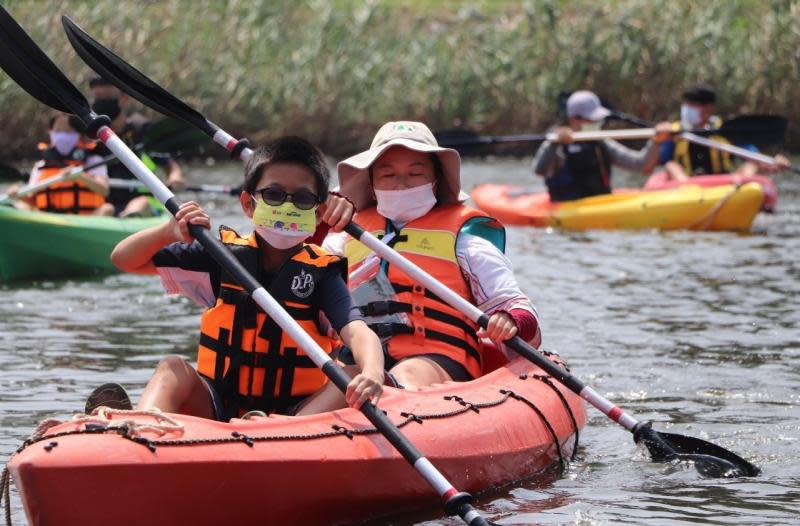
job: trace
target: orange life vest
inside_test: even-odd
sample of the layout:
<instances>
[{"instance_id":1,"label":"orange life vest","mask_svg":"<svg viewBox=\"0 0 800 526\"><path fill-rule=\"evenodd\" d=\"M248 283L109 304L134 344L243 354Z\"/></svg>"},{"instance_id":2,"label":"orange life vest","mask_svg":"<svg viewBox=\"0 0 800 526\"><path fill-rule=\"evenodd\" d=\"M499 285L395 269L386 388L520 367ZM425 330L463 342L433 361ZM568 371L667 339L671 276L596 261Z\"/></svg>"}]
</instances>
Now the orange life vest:
<instances>
[{"instance_id":1,"label":"orange life vest","mask_svg":"<svg viewBox=\"0 0 800 526\"><path fill-rule=\"evenodd\" d=\"M444 355L463 365L474 378L481 375L480 343L476 333L478 327L459 311L450 306L398 269L384 261L382 265L396 294L394 299L359 306L369 323L369 317L406 312L412 326L394 323L369 324L381 338L389 337L387 350L390 356L397 360L412 356L431 353ZM460 233L469 232L491 240L503 251L505 240L505 230L499 222L479 211L460 204L436 207L423 217L413 221L403 227L388 244L466 300L474 303L474 299L456 258L456 243ZM373 208L356 213L355 221L375 236L382 237L390 223ZM363 264L370 251L356 240L350 238L344 247L351 274Z\"/></svg>"},{"instance_id":2,"label":"orange life vest","mask_svg":"<svg viewBox=\"0 0 800 526\"><path fill-rule=\"evenodd\" d=\"M223 399L228 419L253 409L269 412L283 412L326 384L327 378L304 352L252 299L223 269L215 306L205 311L201 319L201 333L197 371L211 381ZM318 284L328 268L338 269L344 277L345 264L342 258L327 253L315 245L306 244L282 266L266 289L328 354L333 350L332 340L321 327ZM261 271L260 254L255 233L244 238L223 226L220 230L221 240L252 275L258 276Z\"/></svg>"},{"instance_id":3,"label":"orange life vest","mask_svg":"<svg viewBox=\"0 0 800 526\"><path fill-rule=\"evenodd\" d=\"M82 181L65 181L63 182L55 183L34 195L34 203L38 210L50 212L88 215L106 202L104 196L92 191ZM38 171L38 182L42 182L61 174L64 169L83 165L87 156L95 149L95 143L81 140L72 152L66 156L59 154L57 150L44 143L38 145L42 153L44 164Z\"/></svg>"}]
</instances>

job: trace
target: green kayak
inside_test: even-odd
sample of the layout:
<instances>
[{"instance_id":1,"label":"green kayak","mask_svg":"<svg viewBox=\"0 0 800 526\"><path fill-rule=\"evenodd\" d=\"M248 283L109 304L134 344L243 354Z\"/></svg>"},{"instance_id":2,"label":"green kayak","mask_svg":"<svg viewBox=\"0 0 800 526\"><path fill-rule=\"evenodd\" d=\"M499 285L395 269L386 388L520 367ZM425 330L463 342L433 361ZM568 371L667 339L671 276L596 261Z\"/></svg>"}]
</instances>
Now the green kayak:
<instances>
[{"instance_id":1,"label":"green kayak","mask_svg":"<svg viewBox=\"0 0 800 526\"><path fill-rule=\"evenodd\" d=\"M0 282L23 279L82 276L116 271L109 258L111 251L119 241L133 233L165 221L168 216L123 219L112 217L70 215L18 210L11 207L0 206Z\"/></svg>"}]
</instances>

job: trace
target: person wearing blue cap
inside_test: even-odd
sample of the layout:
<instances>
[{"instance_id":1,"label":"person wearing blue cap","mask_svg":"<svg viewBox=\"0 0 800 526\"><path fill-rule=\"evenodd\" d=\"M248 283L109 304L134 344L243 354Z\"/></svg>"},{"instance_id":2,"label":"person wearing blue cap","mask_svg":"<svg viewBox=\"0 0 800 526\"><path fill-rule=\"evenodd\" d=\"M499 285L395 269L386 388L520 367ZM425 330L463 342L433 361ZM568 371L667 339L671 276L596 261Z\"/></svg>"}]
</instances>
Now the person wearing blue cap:
<instances>
[{"instance_id":1,"label":"person wearing blue cap","mask_svg":"<svg viewBox=\"0 0 800 526\"><path fill-rule=\"evenodd\" d=\"M575 142L572 136L574 132L600 129L604 120L612 113L604 107L596 94L590 91L583 90L574 92L566 102L567 125L555 128L556 140L542 143L533 161L533 173L544 178L552 202L566 201L611 193L611 167L616 166L641 173L646 166L656 163L660 144L670 138L671 125L666 122L656 124L656 135L639 151L632 150L613 140Z\"/></svg>"}]
</instances>

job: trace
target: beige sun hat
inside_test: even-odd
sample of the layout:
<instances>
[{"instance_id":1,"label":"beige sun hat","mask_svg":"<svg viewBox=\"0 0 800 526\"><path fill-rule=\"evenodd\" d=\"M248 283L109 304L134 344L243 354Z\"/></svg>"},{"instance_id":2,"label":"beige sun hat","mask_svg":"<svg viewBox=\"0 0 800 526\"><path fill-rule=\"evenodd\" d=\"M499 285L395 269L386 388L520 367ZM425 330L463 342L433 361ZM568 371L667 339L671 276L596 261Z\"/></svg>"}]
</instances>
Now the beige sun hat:
<instances>
[{"instance_id":1,"label":"beige sun hat","mask_svg":"<svg viewBox=\"0 0 800 526\"><path fill-rule=\"evenodd\" d=\"M340 187L338 191L353 202L358 211L376 205L369 178L368 169L385 151L394 146L400 146L415 151L436 154L441 162L443 175L438 185L437 194L440 204L454 203L464 201L468 196L461 193L460 174L460 156L456 150L440 147L433 134L425 124L412 121L395 121L384 124L375 136L369 149L342 161L337 164Z\"/></svg>"}]
</instances>

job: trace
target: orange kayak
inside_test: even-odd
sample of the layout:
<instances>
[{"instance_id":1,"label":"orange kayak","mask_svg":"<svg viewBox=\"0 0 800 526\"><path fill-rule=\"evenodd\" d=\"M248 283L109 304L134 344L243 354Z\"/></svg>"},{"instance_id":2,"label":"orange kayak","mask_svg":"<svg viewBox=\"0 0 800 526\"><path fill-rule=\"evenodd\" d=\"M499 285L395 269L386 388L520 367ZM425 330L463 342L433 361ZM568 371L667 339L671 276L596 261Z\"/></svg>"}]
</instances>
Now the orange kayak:
<instances>
[{"instance_id":1,"label":"orange kayak","mask_svg":"<svg viewBox=\"0 0 800 526\"><path fill-rule=\"evenodd\" d=\"M734 174L721 174L699 175L690 177L687 181L677 181L670 179L666 171L659 171L650 176L643 187L646 190L657 190L673 188L693 184L706 187L753 182L757 183L762 187L764 194L764 200L762 204L762 210L768 212L774 212L777 202L777 188L774 182L770 177L762 175L745 176L741 176Z\"/></svg>"},{"instance_id":2,"label":"orange kayak","mask_svg":"<svg viewBox=\"0 0 800 526\"><path fill-rule=\"evenodd\" d=\"M420 508L435 508L440 501L435 493L359 412L349 409L303 417L272 416L224 423L173 414L156 415L115 412L103 413L96 416L77 415L75 420L53 426L11 459L9 466L31 526L61 524L155 526L159 525L280 524L316 525L350 523ZM387 390L379 405L407 436L458 489L475 493L535 475L573 454L586 417L582 401L569 390L541 375L542 370L518 358L472 382L440 384L419 390Z\"/></svg>"},{"instance_id":3,"label":"orange kayak","mask_svg":"<svg viewBox=\"0 0 800 526\"><path fill-rule=\"evenodd\" d=\"M491 184L478 185L473 191L472 198L478 207L506 224L542 227L555 227L570 230L605 229L709 230L747 231L763 203L764 191L759 184L751 182L741 185L727 185L708 187L687 185L672 189L650 191L627 189L616 190L612 193L564 202L551 202L547 192L533 192L521 187Z\"/></svg>"}]
</instances>

